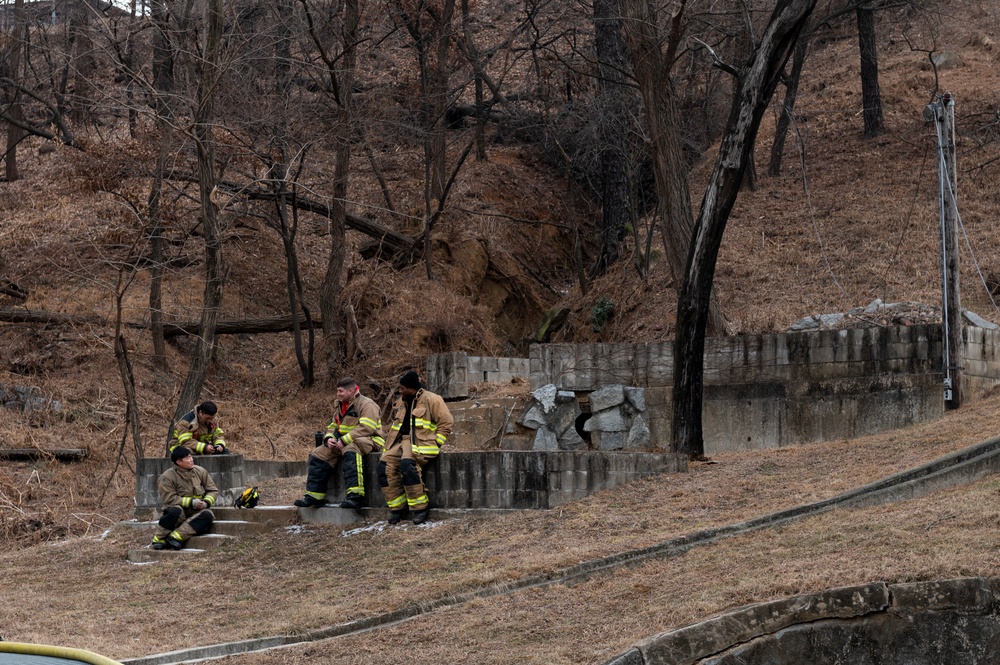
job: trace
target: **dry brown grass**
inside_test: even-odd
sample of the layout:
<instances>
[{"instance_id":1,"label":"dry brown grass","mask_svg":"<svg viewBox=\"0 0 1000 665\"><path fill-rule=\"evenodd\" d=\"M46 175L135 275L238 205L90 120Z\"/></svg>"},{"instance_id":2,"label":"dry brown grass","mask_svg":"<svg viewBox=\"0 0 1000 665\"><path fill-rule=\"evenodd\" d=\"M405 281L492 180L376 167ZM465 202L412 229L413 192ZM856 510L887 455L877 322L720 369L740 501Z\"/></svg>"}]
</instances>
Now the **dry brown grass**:
<instances>
[{"instance_id":1,"label":"dry brown grass","mask_svg":"<svg viewBox=\"0 0 1000 665\"><path fill-rule=\"evenodd\" d=\"M696 464L687 474L668 474L602 493L555 510L446 520L428 528L377 529L345 536L335 529L315 525L294 533L283 530L248 539L180 565L134 566L123 561L127 549L148 543L149 533L118 527L105 539L76 538L0 554L6 582L0 594L0 620L10 640L69 643L120 658L228 640L309 630L540 573L830 496L990 437L1000 414L1000 398L994 397L928 424L853 441L720 455L717 464ZM375 633L234 660L247 663L320 662L358 648L365 663L399 660L405 655L457 664L474 652L482 663L509 663L513 653L526 662L598 662L643 636L749 602L873 580L898 581L996 573L999 482L995 477L909 502L861 510L843 510L696 549L679 558L651 562L572 587L555 586L488 600L478 600ZM176 610L169 600L189 584L206 591L193 615L214 618L204 623ZM288 479L263 485L265 501L297 495L303 479Z\"/></svg>"},{"instance_id":2,"label":"dry brown grass","mask_svg":"<svg viewBox=\"0 0 1000 665\"><path fill-rule=\"evenodd\" d=\"M718 456L720 462L608 492L552 512L451 520L432 528L363 533L348 538L323 527L250 539L181 568L128 566L123 554L149 537L120 528L102 541L92 537L132 511L134 492L132 446L121 447L124 404L107 328L2 325L0 329L0 383L35 385L66 406L60 416L28 417L0 411L0 432L9 445L45 448L88 446L91 456L79 465L44 461L0 465L0 621L4 638L75 644L120 657L244 637L308 629L557 568L842 492L994 435L1000 403L994 398L926 425L854 441ZM803 316L883 301L939 302L934 167L920 114L932 83L922 53L910 52L898 34L935 36L939 50L958 50L966 65L942 72L941 84L958 98L961 210L983 274L1000 274L1000 202L995 185L999 142L984 140L983 123L998 106L998 13L981 2L954 2L934 26L894 23L879 51L888 133L874 141L862 140L855 36L848 31L814 46L797 105L810 195L804 195L793 139L781 175L740 196L723 243L716 285L734 332L779 331ZM676 287L661 259L644 283L624 261L581 296L573 278L570 225L595 218L555 175L543 171L534 149L496 144L487 163L469 162L434 237L434 283L419 265L399 272L350 251L344 295L358 312L363 353L342 366L325 368L320 344L320 385L302 390L289 335L225 337L202 396L217 401L233 447L256 459L303 459L328 416L330 375L351 374L380 399L401 371L435 350L511 353L548 307L565 304L573 312L557 341L661 341L672 332ZM329 662L357 652L360 662L420 660L498 662L596 662L624 648L638 637L749 601L881 578L892 581L996 572L996 485L994 479L898 506L839 512L707 547L570 588L555 587L466 604L374 634L239 659L248 662ZM140 231L120 201L95 191L95 159L114 171L118 162L149 147L147 136L133 146L123 139L97 144L85 160L63 148L50 155L23 154L23 180L0 187L0 272L30 289L29 308L111 317L117 262L124 259ZM282 313L286 306L279 242L258 220L227 210L225 250L230 269L222 316L230 319ZM190 339L168 345L168 371L152 368L148 336L129 330L147 455L158 455L188 362ZM358 209L411 234L421 208L417 149L382 154L400 214L389 216L362 159L350 187ZM201 265L170 272L164 303L171 319L194 320L201 299ZM303 220L300 257L308 297L314 303L329 247L322 220ZM184 235L197 218L182 200L171 211L172 256L201 257L200 237ZM989 319L999 320L967 255L963 257L964 305ZM183 585L209 586L213 591L194 617L173 612L164 600ZM141 272L124 297L127 319L145 319L148 277ZM265 483L265 502L286 502L301 492L301 478ZM615 302L615 316L599 334L590 330L589 313L601 296ZM757 166L765 165L772 116L762 127ZM331 173L320 163L310 186L321 191ZM137 180L118 184L141 199L148 184ZM711 160L696 165L695 182L704 182ZM349 233L352 251L366 239Z\"/></svg>"}]
</instances>

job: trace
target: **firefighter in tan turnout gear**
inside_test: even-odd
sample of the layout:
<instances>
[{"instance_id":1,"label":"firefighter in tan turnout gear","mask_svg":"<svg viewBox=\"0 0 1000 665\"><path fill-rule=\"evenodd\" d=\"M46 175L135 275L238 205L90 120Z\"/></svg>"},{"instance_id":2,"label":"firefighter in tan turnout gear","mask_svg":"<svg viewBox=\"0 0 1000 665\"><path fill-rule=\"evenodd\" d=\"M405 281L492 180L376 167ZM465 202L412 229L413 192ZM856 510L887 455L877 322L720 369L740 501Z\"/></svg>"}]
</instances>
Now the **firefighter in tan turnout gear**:
<instances>
[{"instance_id":1,"label":"firefighter in tan turnout gear","mask_svg":"<svg viewBox=\"0 0 1000 665\"><path fill-rule=\"evenodd\" d=\"M422 468L429 461L437 457L453 428L453 417L441 396L424 389L416 372L411 370L400 377L400 396L393 406L391 425L385 430L387 445L378 465L378 479L391 512L389 524L399 523L409 509L412 513L413 524L421 524L427 521L429 510L429 499L422 478Z\"/></svg>"},{"instance_id":2,"label":"firefighter in tan turnout gear","mask_svg":"<svg viewBox=\"0 0 1000 665\"><path fill-rule=\"evenodd\" d=\"M164 509L152 542L152 548L159 550L167 548L178 550L182 549L186 540L192 536L206 533L215 519L210 509L218 497L218 489L207 470L195 465L192 453L184 445L173 448L170 456L173 466L158 478L158 489Z\"/></svg>"},{"instance_id":3,"label":"firefighter in tan turnout gear","mask_svg":"<svg viewBox=\"0 0 1000 665\"><path fill-rule=\"evenodd\" d=\"M202 455L221 454L228 454L229 450L223 437L224 431L216 424L217 407L212 401L205 401L183 416L174 426L172 439L169 446L171 451L180 446L185 446L194 454Z\"/></svg>"},{"instance_id":4,"label":"firefighter in tan turnout gear","mask_svg":"<svg viewBox=\"0 0 1000 665\"><path fill-rule=\"evenodd\" d=\"M374 450L381 450L385 444L381 434L380 409L374 401L362 395L355 380L351 378L343 378L338 381L336 391L337 398L334 404L334 416L320 445L309 455L305 496L293 503L299 507L316 507L326 503L327 488L337 460L343 457L342 468L346 491L346 500L340 504L341 508L358 510L363 506L365 493L363 471L363 457Z\"/></svg>"}]
</instances>

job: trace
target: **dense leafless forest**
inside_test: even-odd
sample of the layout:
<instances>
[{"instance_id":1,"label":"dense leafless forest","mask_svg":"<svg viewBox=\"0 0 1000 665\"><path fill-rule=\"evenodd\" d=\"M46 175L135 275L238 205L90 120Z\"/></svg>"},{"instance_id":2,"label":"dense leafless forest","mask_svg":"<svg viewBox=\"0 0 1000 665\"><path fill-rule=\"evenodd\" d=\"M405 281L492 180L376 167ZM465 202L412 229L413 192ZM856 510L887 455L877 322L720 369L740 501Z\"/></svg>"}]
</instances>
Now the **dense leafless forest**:
<instances>
[{"instance_id":1,"label":"dense leafless forest","mask_svg":"<svg viewBox=\"0 0 1000 665\"><path fill-rule=\"evenodd\" d=\"M112 4L79 0L13 1L2 4L2 117L6 131L5 182L0 183L0 384L30 387L64 405L60 413L2 413L4 432L19 446L49 448L75 441L91 449L100 488L127 503L131 481L111 471L131 467L137 455L159 455L169 421L199 398L219 400L243 451L256 456L296 459L324 412L332 377L354 374L373 397L384 399L404 367L421 367L426 354L457 349L479 354L524 355L531 341L647 341L673 338L690 243L734 123L733 98L770 35L778 7L801 12L776 55L755 130L718 232L707 334L779 331L805 315L846 310L875 300L936 303L940 297L935 144L923 108L947 89L957 98L961 204L970 253L962 262L968 308L997 319L989 289L1000 283L996 228L998 9L988 2L822 0L817 3L699 0L665 2L536 0L155 1ZM87 512L107 499L88 489Z\"/></svg>"}]
</instances>

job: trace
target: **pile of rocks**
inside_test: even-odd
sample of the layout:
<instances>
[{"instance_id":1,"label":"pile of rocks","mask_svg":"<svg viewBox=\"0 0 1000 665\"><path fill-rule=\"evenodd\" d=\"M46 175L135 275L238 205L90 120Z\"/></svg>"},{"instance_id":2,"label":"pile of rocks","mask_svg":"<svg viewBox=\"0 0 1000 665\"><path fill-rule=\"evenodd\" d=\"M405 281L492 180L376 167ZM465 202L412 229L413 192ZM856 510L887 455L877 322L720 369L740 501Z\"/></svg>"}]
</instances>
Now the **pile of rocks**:
<instances>
[{"instance_id":1,"label":"pile of rocks","mask_svg":"<svg viewBox=\"0 0 1000 665\"><path fill-rule=\"evenodd\" d=\"M583 430L590 433L593 447L599 450L628 450L632 451L649 449L651 441L651 433L647 421L645 397L643 388L625 386L621 384L612 384L601 388L591 393L589 397L592 416L584 424Z\"/></svg>"},{"instance_id":2,"label":"pile of rocks","mask_svg":"<svg viewBox=\"0 0 1000 665\"><path fill-rule=\"evenodd\" d=\"M552 383L533 392L518 422L524 427L535 430L532 449L540 451L597 449L606 451L619 450L648 450L652 441L647 419L644 389L616 384L604 386L590 393L589 400L591 415L583 424L583 431L590 434L591 442L590 447L577 430L577 423L583 412L574 391L561 391Z\"/></svg>"},{"instance_id":3,"label":"pile of rocks","mask_svg":"<svg viewBox=\"0 0 1000 665\"><path fill-rule=\"evenodd\" d=\"M573 391L561 391L553 384L548 384L532 393L518 422L525 427L536 430L531 450L542 451L567 450L583 450L588 447L576 429L576 422L581 413L580 405Z\"/></svg>"}]
</instances>

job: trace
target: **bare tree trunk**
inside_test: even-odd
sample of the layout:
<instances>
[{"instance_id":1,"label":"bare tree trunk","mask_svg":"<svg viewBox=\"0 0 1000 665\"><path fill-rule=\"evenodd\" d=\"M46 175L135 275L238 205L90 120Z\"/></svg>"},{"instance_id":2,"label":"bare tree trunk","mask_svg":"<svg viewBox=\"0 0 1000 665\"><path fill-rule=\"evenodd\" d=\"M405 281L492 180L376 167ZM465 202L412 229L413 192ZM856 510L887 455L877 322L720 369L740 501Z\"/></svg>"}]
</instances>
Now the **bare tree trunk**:
<instances>
[{"instance_id":1,"label":"bare tree trunk","mask_svg":"<svg viewBox=\"0 0 1000 665\"><path fill-rule=\"evenodd\" d=\"M875 23L874 10L870 5L859 5L856 11L860 50L860 63L864 125L864 135L869 138L881 134L884 130L884 124L881 99L878 78L878 68Z\"/></svg>"},{"instance_id":2,"label":"bare tree trunk","mask_svg":"<svg viewBox=\"0 0 1000 665\"><path fill-rule=\"evenodd\" d=\"M485 132L487 117L487 110L484 100L484 91L482 67L482 59L474 42L471 28L469 0L461 0L461 5L463 36L466 52L474 71L476 122L475 130L476 144L476 161L487 161Z\"/></svg>"},{"instance_id":3,"label":"bare tree trunk","mask_svg":"<svg viewBox=\"0 0 1000 665\"><path fill-rule=\"evenodd\" d=\"M214 348L216 326L223 295L224 271L219 223L219 210L213 198L215 186L215 152L212 125L215 89L219 76L219 64L223 23L222 0L207 0L204 44L199 69L197 108L194 125L194 135L197 151L200 201L205 242L206 278L200 328L188 374L179 396L173 419L175 422L196 401L202 389Z\"/></svg>"},{"instance_id":4,"label":"bare tree trunk","mask_svg":"<svg viewBox=\"0 0 1000 665\"><path fill-rule=\"evenodd\" d=\"M320 291L320 305L324 336L326 340L328 373L332 375L343 360L343 343L344 329L341 304L338 299L341 291L343 267L346 259L346 201L350 170L352 127L352 105L357 55L356 45L360 14L358 0L345 0L342 42L343 47L342 68L337 79L338 100L337 115L341 135L337 145L335 156L332 200L330 210L330 253L325 276ZM384 187L383 193L389 195Z\"/></svg>"},{"instance_id":5,"label":"bare tree trunk","mask_svg":"<svg viewBox=\"0 0 1000 665\"><path fill-rule=\"evenodd\" d=\"M455 5L455 0L444 0L439 22L435 33L435 44L437 51L435 62L431 68L430 85L428 92L428 100L430 107L430 138L428 158L431 164L431 195L433 200L440 200L443 195L447 176L446 169L446 122L445 113L448 103L448 94L450 74L449 48L452 35L452 22Z\"/></svg>"},{"instance_id":6,"label":"bare tree trunk","mask_svg":"<svg viewBox=\"0 0 1000 665\"><path fill-rule=\"evenodd\" d=\"M655 13L645 0L621 0L626 35L634 74L637 80L643 100L652 154L661 228L666 253L673 277L679 283L683 277L694 226L687 178L688 168L684 160L680 131L681 124L676 108L676 97L669 71L680 42L684 2L674 15L665 53L660 52L661 37L658 33ZM727 327L713 291L710 298L709 330L717 334L725 334Z\"/></svg>"},{"instance_id":7,"label":"bare tree trunk","mask_svg":"<svg viewBox=\"0 0 1000 665\"><path fill-rule=\"evenodd\" d=\"M70 105L72 121L79 126L85 123L88 119L94 95L92 80L96 69L93 53L93 43L89 30L90 19L88 3L84 0L73 0L70 18L70 29L73 34L74 49L72 59L73 82L74 92Z\"/></svg>"},{"instance_id":8,"label":"bare tree trunk","mask_svg":"<svg viewBox=\"0 0 1000 665\"><path fill-rule=\"evenodd\" d=\"M772 146L768 171L769 176L776 177L780 174L785 142L788 130L794 115L794 110L801 73L808 50L810 34L809 27L805 27L796 45L792 61L792 66L786 82L786 90L784 99L776 125L774 142Z\"/></svg>"},{"instance_id":9,"label":"bare tree trunk","mask_svg":"<svg viewBox=\"0 0 1000 665\"><path fill-rule=\"evenodd\" d=\"M7 73L8 78L20 82L21 54L24 49L27 36L27 25L25 19L24 0L16 0L13 13L13 25L9 42L10 46L4 54ZM10 122L7 127L6 148L4 157L6 178L8 182L16 181L19 177L16 148L24 136L24 130L16 124ZM5 87L7 91L9 106L8 113L17 120L23 120L23 113L19 99L19 90Z\"/></svg>"},{"instance_id":10,"label":"bare tree trunk","mask_svg":"<svg viewBox=\"0 0 1000 665\"><path fill-rule=\"evenodd\" d=\"M599 255L590 272L591 280L602 274L618 259L620 244L628 227L634 223L634 214L629 161L628 137L630 118L627 107L631 89L624 84L629 62L624 41L621 15L617 0L593 0L593 6L597 63L597 90L599 134L601 138L602 209L601 244Z\"/></svg>"},{"instance_id":11,"label":"bare tree trunk","mask_svg":"<svg viewBox=\"0 0 1000 665\"><path fill-rule=\"evenodd\" d=\"M709 302L718 252L729 215L737 197L762 118L780 78L781 72L817 0L779 0L759 45L749 60L740 70L730 114L710 182L704 196L695 230L678 304L674 355L672 441L674 450L696 458L705 456L702 421L705 334L708 317Z\"/></svg>"},{"instance_id":12,"label":"bare tree trunk","mask_svg":"<svg viewBox=\"0 0 1000 665\"><path fill-rule=\"evenodd\" d=\"M160 138L156 164L147 205L149 220L152 259L149 300L154 365L163 371L167 368L163 320L162 287L165 269L164 230L161 219L160 200L170 146L173 140L172 115L169 99L173 91L173 69L174 63L172 43L169 37L169 16L165 0L152 0L151 15L153 26L153 61L154 109Z\"/></svg>"}]
</instances>

